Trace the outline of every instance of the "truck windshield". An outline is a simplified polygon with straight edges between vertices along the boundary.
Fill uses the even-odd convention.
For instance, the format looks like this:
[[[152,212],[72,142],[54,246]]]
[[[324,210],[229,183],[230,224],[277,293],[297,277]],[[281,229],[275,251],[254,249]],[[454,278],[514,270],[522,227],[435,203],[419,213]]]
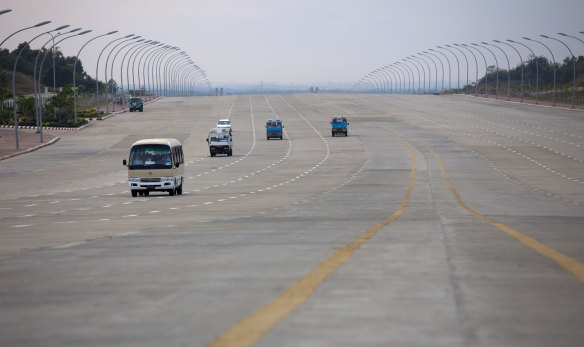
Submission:
[[[210,139],[211,142],[228,142],[228,138],[227,136],[215,135],[217,136],[212,135]]]
[[[342,124],[347,123],[347,119],[343,118],[333,118],[332,123],[335,124]]]
[[[130,155],[129,165],[129,169],[133,170],[148,169],[165,169],[172,168],[172,159],[170,146],[153,144],[154,145],[140,145],[132,147]]]
[[[268,121],[267,126],[271,128],[280,127],[281,125],[281,123],[277,122],[269,122]]]

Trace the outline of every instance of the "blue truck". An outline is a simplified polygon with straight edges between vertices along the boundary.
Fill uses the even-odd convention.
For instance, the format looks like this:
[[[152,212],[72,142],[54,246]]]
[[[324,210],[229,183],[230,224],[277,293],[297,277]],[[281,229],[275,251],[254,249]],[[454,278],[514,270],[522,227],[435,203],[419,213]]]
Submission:
[[[340,134],[346,136],[348,135],[348,127],[349,123],[346,117],[342,116],[336,116],[338,117],[333,117],[331,123],[330,123],[332,127],[332,136],[334,137],[336,134]]]
[[[284,127],[281,120],[275,119],[277,120],[268,120],[266,123],[266,132],[267,140],[270,140],[270,138],[279,138],[281,141],[283,138],[283,129]]]

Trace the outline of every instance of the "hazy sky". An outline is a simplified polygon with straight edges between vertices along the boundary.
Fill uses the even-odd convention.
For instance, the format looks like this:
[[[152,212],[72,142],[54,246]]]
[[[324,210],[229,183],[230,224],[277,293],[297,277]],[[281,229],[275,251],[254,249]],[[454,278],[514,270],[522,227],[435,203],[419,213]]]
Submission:
[[[510,39],[521,40],[521,35],[535,38],[540,34],[552,35],[561,32],[584,38],[584,13],[584,0],[491,0],[485,1],[463,0],[417,0],[401,1],[359,0],[297,0],[293,1],[237,0],[204,1],[194,0],[97,0],[3,0],[0,9],[12,9],[12,12],[0,16],[0,41],[15,31],[45,20],[52,20],[51,24],[19,33],[6,42],[3,48],[13,49],[18,43],[29,39],[44,31],[66,24],[94,31],[90,34],[65,41],[60,45],[65,55],[74,56],[82,45],[93,36],[115,30],[120,33],[92,41],[82,52],[80,57],[89,73],[94,76],[97,55],[106,44],[116,38],[131,34],[181,47],[205,71],[215,86],[227,81],[316,83],[330,81],[354,82],[371,70],[435,46],[456,42],[461,43]],[[580,55],[584,54],[584,45],[567,37],[566,42]],[[567,49],[548,42],[562,58],[568,56]],[[537,54],[545,54],[545,48],[532,44]],[[46,35],[32,43],[33,48],[38,48]],[[510,55],[512,65],[518,63],[518,57]],[[99,79],[104,79],[101,59]]]

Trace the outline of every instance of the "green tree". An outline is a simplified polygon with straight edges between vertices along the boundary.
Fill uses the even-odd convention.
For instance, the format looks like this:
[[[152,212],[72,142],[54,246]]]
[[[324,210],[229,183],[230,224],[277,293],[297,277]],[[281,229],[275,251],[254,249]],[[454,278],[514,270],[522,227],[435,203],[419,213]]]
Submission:
[[[50,99],[49,107],[57,109],[57,117],[56,122],[62,123],[71,117],[71,113],[74,105],[74,100],[73,89],[71,85],[67,85],[63,90],[56,95]]]
[[[3,110],[4,110],[4,101],[12,97],[12,95],[8,89],[2,86],[0,86],[0,109]]]
[[[33,122],[34,120],[35,106],[35,100],[32,96],[27,98],[22,96],[19,96],[16,101],[18,108],[23,115],[25,119],[24,118],[24,122]]]
[[[110,79],[107,84],[107,92],[111,92],[112,91],[116,92],[118,91],[118,87],[117,83],[114,79]]]

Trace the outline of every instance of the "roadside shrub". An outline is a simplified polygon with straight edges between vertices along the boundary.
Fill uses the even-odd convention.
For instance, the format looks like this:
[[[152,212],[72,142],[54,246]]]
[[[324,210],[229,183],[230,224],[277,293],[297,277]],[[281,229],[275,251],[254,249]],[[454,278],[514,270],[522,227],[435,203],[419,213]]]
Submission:
[[[4,124],[6,125],[13,124],[13,118],[14,120],[13,111],[7,110],[0,110],[0,124]]]
[[[88,118],[93,118],[98,117],[97,109],[88,109],[78,113],[78,115]],[[101,111],[100,114],[102,114],[105,112]]]

